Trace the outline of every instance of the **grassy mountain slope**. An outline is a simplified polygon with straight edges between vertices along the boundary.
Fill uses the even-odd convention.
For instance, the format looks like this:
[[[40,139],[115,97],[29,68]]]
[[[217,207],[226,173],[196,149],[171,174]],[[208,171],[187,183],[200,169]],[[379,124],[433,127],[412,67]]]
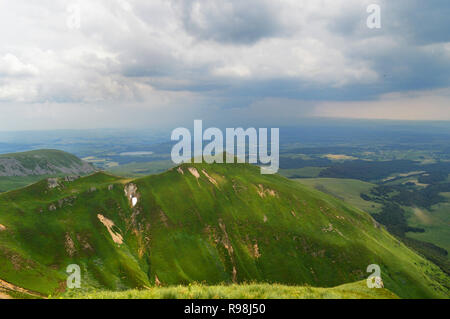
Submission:
[[[0,192],[4,192],[26,186],[36,182],[46,177],[68,175],[85,175],[94,172],[94,167],[71,154],[57,150],[36,150],[32,151],[19,153],[3,154],[0,155]]]
[[[21,188],[37,182],[41,180],[47,176],[0,176],[0,193],[5,192],[12,190]]]
[[[33,151],[18,153],[4,154],[0,155],[0,176],[32,176],[58,174],[85,174],[93,172],[93,167],[89,164],[81,160],[72,154],[57,150],[37,150]]]
[[[311,186],[318,190],[336,197],[348,203],[357,208],[370,213],[377,213],[381,210],[382,206],[381,204],[374,202],[366,201],[361,198],[361,193],[367,193],[377,185],[359,180],[349,179],[321,178],[303,178],[295,180],[305,185]]]
[[[0,259],[0,278],[23,288],[46,294],[56,294],[65,290],[66,266],[75,263],[80,265],[83,273],[83,287],[117,290],[156,285],[186,284],[193,282],[204,282],[210,285],[235,282],[239,283],[252,281],[330,287],[361,280],[367,277],[366,269],[369,264],[380,264],[385,287],[401,297],[449,298],[449,278],[436,266],[413,252],[377,225],[369,215],[350,206],[337,199],[279,176],[260,174],[259,168],[242,164],[230,165],[185,164],[159,175],[130,180],[99,173],[71,182],[62,181],[55,187],[45,180],[25,188],[0,195]]]
[[[450,216],[448,212],[450,208],[450,202],[443,202],[433,205],[428,209],[415,206],[400,206],[384,205],[376,200],[366,200],[362,198],[361,194],[370,194],[377,186],[377,185],[358,180],[346,179],[320,178],[303,178],[295,180],[305,185],[311,186],[326,193],[343,200],[353,206],[370,213],[376,220],[379,213],[384,215],[383,219],[390,223],[385,226],[396,227],[404,230],[409,227],[424,230],[419,232],[409,231],[405,231],[404,235],[400,232],[395,233],[402,241],[415,250],[437,265],[446,273],[450,275],[450,257],[447,252],[450,251]],[[402,223],[402,214],[400,210],[404,210],[404,220]],[[448,198],[445,193],[441,193],[443,196]],[[407,179],[402,181],[406,183]],[[390,219],[386,218],[389,215]]]

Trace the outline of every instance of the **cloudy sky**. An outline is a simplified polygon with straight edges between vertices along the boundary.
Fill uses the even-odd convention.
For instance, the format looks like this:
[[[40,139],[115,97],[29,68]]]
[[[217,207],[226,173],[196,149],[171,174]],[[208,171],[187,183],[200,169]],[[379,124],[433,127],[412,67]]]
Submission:
[[[268,126],[291,125],[304,118],[315,117],[374,118],[416,120],[450,120],[450,2],[446,0],[280,0],[239,0],[233,1],[191,0],[38,0],[0,0],[0,130],[121,127],[168,127],[183,124],[194,119],[204,119],[210,126],[255,123]],[[381,29],[367,27],[368,7],[372,3],[381,7]]]

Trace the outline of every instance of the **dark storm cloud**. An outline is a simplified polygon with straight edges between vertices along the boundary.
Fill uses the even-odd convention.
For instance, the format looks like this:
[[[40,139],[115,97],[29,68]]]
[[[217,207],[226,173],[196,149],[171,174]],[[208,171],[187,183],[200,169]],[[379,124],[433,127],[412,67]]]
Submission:
[[[403,35],[415,43],[423,45],[435,43],[450,42],[450,1],[444,0],[431,0],[427,1],[415,0],[403,0],[399,1],[391,1],[386,4],[387,15],[392,6],[392,20],[391,25],[395,24],[397,33]]]
[[[226,99],[227,106],[234,97],[237,104],[246,105],[257,99],[267,97],[280,97],[299,98],[309,100],[344,100],[375,99],[381,94],[394,91],[427,90],[447,87],[450,83],[450,64],[449,53],[442,47],[424,48],[425,45],[441,44],[450,41],[449,17],[450,13],[450,2],[441,0],[430,1],[408,0],[379,1],[382,11],[382,28],[378,30],[369,29],[366,24],[367,12],[367,2],[362,2],[347,6],[333,17],[326,18],[328,36],[342,38],[343,45],[341,49],[349,59],[366,61],[378,75],[378,79],[369,83],[354,81],[338,86],[332,83],[315,82],[301,77],[275,75],[269,78],[250,77],[246,78],[218,78],[205,73],[212,65],[197,69],[201,73],[189,72],[184,68],[182,73],[190,79],[186,84],[171,85],[153,80],[153,84],[166,90],[190,90],[200,92],[208,92]],[[250,46],[263,39],[277,38],[290,35],[290,38],[315,36],[315,30],[306,28],[303,34],[293,32],[292,21],[280,22],[282,19],[276,7],[265,1],[238,1],[219,2],[193,1],[174,1],[181,13],[182,24],[186,31],[197,39],[213,41],[228,45]],[[283,56],[274,56],[273,59],[283,59]],[[329,10],[325,5],[323,11]]]
[[[279,18],[274,12],[275,8],[272,1],[262,0],[255,0],[241,1],[237,0],[227,1],[211,1],[186,0],[177,2],[180,8],[183,25],[188,33],[198,39],[215,41],[223,43],[238,44],[252,44],[262,39],[280,35],[284,32],[283,27]]]
[[[226,117],[232,108],[239,117],[253,117],[261,107],[260,117],[275,118],[284,111],[297,116],[314,114],[315,103],[322,105],[323,116],[340,115],[340,107],[349,103],[352,107],[346,114],[352,115],[361,108],[374,108],[374,113],[367,111],[362,116],[380,116],[402,104],[391,116],[402,118],[412,102],[416,111],[406,112],[407,118],[450,118],[450,0],[281,0],[214,1],[210,0],[81,0],[41,1],[37,4],[24,0],[0,2],[0,118],[8,127],[49,127],[76,123],[71,119],[78,116],[81,123],[87,116],[93,124],[128,121],[133,125],[139,119],[152,118],[159,123],[162,117],[169,120],[194,114],[201,116],[210,111],[218,118]],[[381,29],[369,29],[366,24],[368,5],[374,3],[381,5]],[[67,26],[68,8],[76,3],[80,5],[81,25],[74,29]],[[435,108],[433,114],[418,112],[431,105]],[[128,108],[135,108],[132,115]]]

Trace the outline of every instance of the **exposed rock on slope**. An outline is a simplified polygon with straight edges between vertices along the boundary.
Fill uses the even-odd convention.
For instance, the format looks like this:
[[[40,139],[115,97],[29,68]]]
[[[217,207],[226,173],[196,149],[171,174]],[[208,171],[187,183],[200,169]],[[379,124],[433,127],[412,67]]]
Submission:
[[[92,165],[83,161],[75,156],[65,152],[54,150],[39,150],[27,152],[0,155],[0,176],[29,176],[52,175],[58,174],[65,175],[83,175],[91,173],[95,170]]]

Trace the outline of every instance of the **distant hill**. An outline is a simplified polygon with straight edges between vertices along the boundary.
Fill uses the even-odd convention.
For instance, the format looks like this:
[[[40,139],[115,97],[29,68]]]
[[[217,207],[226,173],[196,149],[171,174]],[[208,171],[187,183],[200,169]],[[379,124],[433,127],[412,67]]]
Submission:
[[[98,173],[72,181],[65,179],[46,179],[22,189],[0,194],[0,279],[11,285],[46,295],[57,295],[66,291],[66,267],[71,264],[79,265],[82,272],[82,288],[117,291],[126,289],[194,283],[210,285],[253,282],[322,287],[331,287],[363,280],[368,277],[367,266],[373,264],[379,265],[385,288],[402,298],[449,298],[450,278],[435,265],[414,252],[392,236],[367,214],[331,196],[277,175],[261,175],[258,167],[245,164],[184,164],[161,174],[134,179],[125,179],[102,173]]]
[[[58,150],[36,150],[27,152],[6,154],[0,155],[0,177],[24,177],[50,175],[85,175],[94,171],[94,167],[90,164],[83,161],[74,155]]]

